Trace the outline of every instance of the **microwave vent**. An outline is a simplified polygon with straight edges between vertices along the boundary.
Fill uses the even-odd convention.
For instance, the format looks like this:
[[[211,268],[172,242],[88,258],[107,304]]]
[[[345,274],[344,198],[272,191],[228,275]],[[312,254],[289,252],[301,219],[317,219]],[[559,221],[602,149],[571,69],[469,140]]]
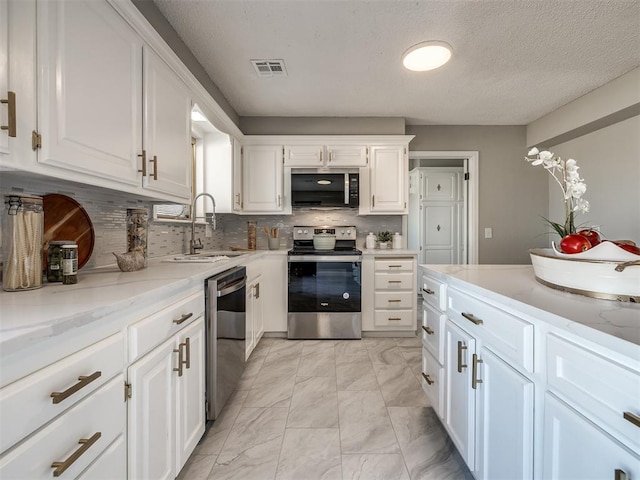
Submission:
[[[251,60],[251,62],[257,75],[260,77],[287,76],[287,72],[284,64],[284,60],[280,59],[271,59],[267,60]]]

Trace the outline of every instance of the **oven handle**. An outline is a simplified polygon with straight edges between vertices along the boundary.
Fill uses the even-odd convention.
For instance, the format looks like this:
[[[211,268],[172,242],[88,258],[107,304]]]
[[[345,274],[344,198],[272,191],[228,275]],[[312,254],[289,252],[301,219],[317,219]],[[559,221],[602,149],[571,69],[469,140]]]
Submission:
[[[237,291],[245,287],[246,283],[246,275],[237,281],[225,286],[226,287],[220,290],[217,290],[217,297],[222,297],[228,295]]]
[[[363,258],[359,255],[290,255],[287,262],[292,263],[306,262],[325,263],[331,262],[334,263],[344,263],[361,262]]]

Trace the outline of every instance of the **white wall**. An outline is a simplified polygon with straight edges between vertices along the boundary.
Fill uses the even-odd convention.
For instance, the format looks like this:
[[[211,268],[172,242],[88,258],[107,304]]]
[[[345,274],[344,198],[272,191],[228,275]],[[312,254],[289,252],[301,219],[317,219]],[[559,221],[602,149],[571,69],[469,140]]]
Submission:
[[[630,239],[640,244],[640,116],[636,116],[589,134],[552,147],[549,149],[563,158],[574,158],[578,163],[579,171],[587,186],[585,197],[590,203],[591,207],[588,213],[577,217],[577,224],[599,225],[606,238],[613,239]],[[559,187],[554,183],[549,185],[549,218],[556,221],[564,219],[563,204]]]

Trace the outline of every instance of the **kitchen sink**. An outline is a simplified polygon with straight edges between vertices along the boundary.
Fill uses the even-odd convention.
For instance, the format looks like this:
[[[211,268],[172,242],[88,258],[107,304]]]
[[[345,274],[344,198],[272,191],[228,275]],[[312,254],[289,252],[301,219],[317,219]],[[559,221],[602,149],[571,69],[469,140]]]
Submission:
[[[228,260],[233,257],[237,257],[246,254],[242,252],[227,252],[223,253],[216,253],[194,254],[186,254],[173,256],[164,260],[165,262],[184,263],[214,263]]]

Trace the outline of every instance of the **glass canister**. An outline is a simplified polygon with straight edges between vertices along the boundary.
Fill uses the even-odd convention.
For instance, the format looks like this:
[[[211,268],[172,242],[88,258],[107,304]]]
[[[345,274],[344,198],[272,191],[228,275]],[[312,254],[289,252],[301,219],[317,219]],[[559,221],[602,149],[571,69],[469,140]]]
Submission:
[[[144,267],[147,267],[147,249],[148,227],[148,209],[140,208],[135,209],[127,209],[127,252],[140,251],[143,253],[144,259]]]
[[[248,221],[247,231],[248,249],[251,250],[256,250],[257,232],[257,221]]]
[[[63,253],[62,246],[65,245],[75,243],[68,240],[60,240],[56,241],[50,241],[48,245],[47,254],[47,282],[63,282]]]
[[[36,289],[41,287],[43,278],[42,265],[42,255],[44,220],[44,216],[42,198],[37,196],[19,195],[6,195],[5,200],[5,210],[2,220],[3,241],[2,245],[3,257],[3,289],[7,291],[16,291]]]

